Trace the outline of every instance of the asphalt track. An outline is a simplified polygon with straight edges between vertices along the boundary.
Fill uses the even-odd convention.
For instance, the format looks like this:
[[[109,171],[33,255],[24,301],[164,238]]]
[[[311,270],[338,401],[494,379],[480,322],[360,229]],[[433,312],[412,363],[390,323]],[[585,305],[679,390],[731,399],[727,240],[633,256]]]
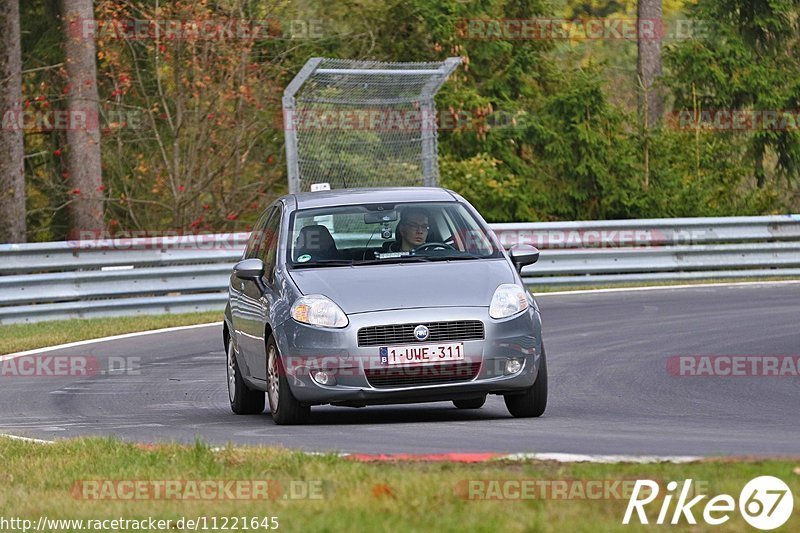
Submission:
[[[139,375],[109,372],[88,377],[0,377],[0,432],[43,439],[65,438],[86,435],[112,435],[139,442],[171,441],[192,442],[198,438],[213,444],[240,443],[283,446],[297,449],[368,453],[549,452],[592,454],[695,455],[800,455],[800,377],[680,377],[667,372],[667,357],[678,355],[800,355],[800,283],[540,296],[550,375],[550,402],[545,416],[538,419],[511,419],[501,398],[492,396],[480,411],[459,411],[449,403],[353,408],[323,406],[312,409],[312,424],[300,427],[274,426],[269,415],[235,416],[229,410],[225,381],[225,368],[220,325],[95,343],[46,353],[50,355],[94,356],[105,370],[109,357],[141,357]]]

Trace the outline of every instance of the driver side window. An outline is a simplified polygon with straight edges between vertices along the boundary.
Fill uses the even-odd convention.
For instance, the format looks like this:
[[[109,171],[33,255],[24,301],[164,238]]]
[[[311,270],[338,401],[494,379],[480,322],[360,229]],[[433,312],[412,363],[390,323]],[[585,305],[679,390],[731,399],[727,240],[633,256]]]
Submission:
[[[248,240],[243,259],[250,259],[260,257],[260,250],[263,244],[265,232],[264,231],[264,227],[268,220],[275,210],[274,208],[265,211],[254,227]]]
[[[282,216],[280,205],[274,209],[272,214],[267,222],[263,232],[262,245],[258,255],[262,260],[265,266],[265,275],[269,281],[272,281],[276,264],[281,220]]]

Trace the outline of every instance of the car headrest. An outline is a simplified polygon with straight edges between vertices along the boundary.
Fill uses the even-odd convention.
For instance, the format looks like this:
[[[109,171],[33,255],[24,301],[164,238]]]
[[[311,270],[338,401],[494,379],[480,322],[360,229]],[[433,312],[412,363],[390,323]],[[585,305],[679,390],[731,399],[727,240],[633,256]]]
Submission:
[[[323,225],[313,225],[303,227],[300,231],[295,243],[296,256],[304,254],[319,255],[327,255],[337,252],[335,242],[327,227]]]

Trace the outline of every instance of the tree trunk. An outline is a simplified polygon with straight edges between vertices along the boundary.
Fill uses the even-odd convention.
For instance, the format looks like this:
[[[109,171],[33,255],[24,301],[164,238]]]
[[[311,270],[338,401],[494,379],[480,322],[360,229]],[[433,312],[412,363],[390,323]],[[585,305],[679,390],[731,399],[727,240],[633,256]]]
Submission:
[[[22,110],[21,79],[20,19],[18,0],[0,0],[0,112],[2,112],[2,128],[0,128],[0,243],[17,243],[26,241],[26,217],[24,167],[24,144],[21,114]]]
[[[94,19],[93,0],[62,0],[64,51],[68,81],[67,104],[70,116],[67,138],[66,167],[71,188],[69,209],[69,232],[71,237],[79,237],[82,232],[99,232],[104,230],[104,212],[100,144],[100,121],[96,73],[96,46],[91,26],[83,22]]]
[[[764,166],[764,159],[766,152],[766,143],[760,139],[754,139],[754,175],[755,173],[757,187],[760,189],[764,187],[766,183],[766,174]]]
[[[637,71],[639,80],[639,115],[644,129],[648,130],[657,126],[662,118],[664,102],[663,92],[657,79],[662,73],[661,42],[664,29],[662,15],[662,0],[638,0],[637,10],[638,46]]]

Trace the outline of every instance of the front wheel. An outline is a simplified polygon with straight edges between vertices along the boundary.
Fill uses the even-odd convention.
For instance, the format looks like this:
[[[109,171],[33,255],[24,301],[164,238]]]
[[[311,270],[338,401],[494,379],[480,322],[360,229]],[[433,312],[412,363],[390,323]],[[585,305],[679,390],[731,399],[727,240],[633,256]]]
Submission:
[[[249,414],[258,414],[264,411],[265,404],[265,394],[261,391],[255,390],[248,388],[242,377],[235,355],[233,340],[229,339],[227,345],[227,381],[231,410],[236,414],[242,415]]]
[[[505,403],[511,415],[515,417],[525,418],[530,417],[539,417],[544,413],[546,408],[548,395],[548,382],[546,360],[544,345],[542,345],[542,351],[539,370],[536,380],[532,387],[522,394],[504,396]]]
[[[270,409],[274,422],[279,425],[286,425],[303,424],[307,422],[310,416],[310,407],[301,405],[291,393],[286,375],[274,337],[270,335],[267,345],[267,381]]]

